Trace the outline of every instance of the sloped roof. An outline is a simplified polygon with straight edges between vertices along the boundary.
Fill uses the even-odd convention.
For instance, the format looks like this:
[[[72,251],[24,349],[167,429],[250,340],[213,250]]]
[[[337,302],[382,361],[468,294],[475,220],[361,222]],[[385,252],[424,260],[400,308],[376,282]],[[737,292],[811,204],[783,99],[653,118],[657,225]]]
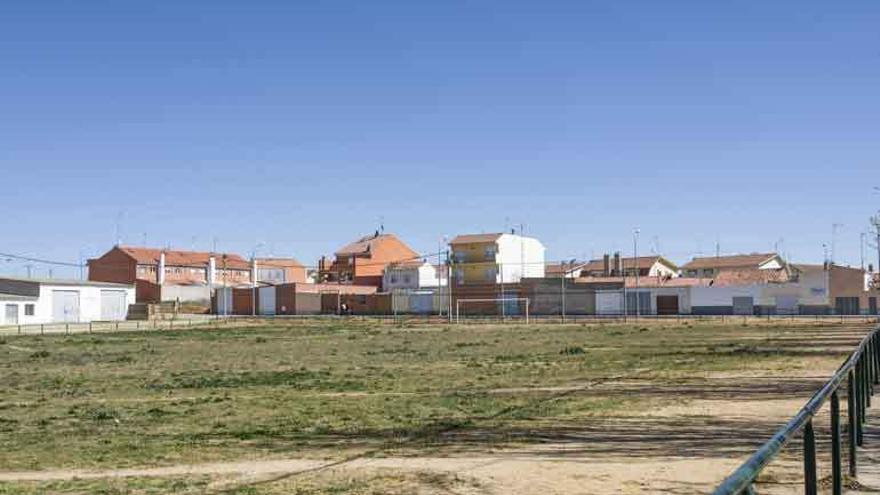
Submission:
[[[645,256],[637,258],[629,257],[620,258],[624,269],[631,268],[635,265],[639,269],[648,269],[658,262],[668,265],[672,268],[676,268],[675,264],[661,256],[656,255],[654,256]],[[583,265],[582,270],[590,272],[600,271],[604,270],[604,259],[594,259]],[[614,270],[614,259],[612,256],[609,261],[609,267]]]
[[[196,266],[200,267],[208,265],[210,256],[214,257],[218,268],[249,269],[250,265],[246,260],[237,254],[171,250],[164,250],[166,265],[177,266]],[[118,249],[130,256],[139,264],[158,264],[162,250],[153,248],[118,246]]]
[[[710,284],[709,279],[704,279],[680,277],[676,277],[670,278],[645,276],[647,277],[639,277],[638,284],[638,288],[657,288],[661,287],[678,288],[683,287],[706,286]],[[602,277],[582,277],[575,280],[575,283],[590,285],[605,285],[620,284],[624,283],[627,288],[636,288],[636,277]]]
[[[403,244],[402,241],[393,234],[372,234],[358,239],[344,246],[335,252],[336,256],[343,255],[358,255],[367,254],[371,251],[374,244],[381,242],[392,241],[392,240]]]
[[[711,279],[713,286],[728,286],[751,285],[762,284],[783,283],[791,281],[791,277],[787,270],[760,270],[753,268],[751,269],[737,269],[723,270]]]
[[[488,234],[470,234],[458,235],[451,240],[448,244],[457,244],[480,243],[497,241],[504,233],[490,233]]]
[[[298,260],[294,258],[272,257],[256,258],[258,265],[284,268],[301,268],[304,266]]]
[[[750,253],[752,254],[709,257],[696,257],[680,268],[684,270],[711,268],[721,268],[756,267],[769,260],[779,255],[776,253]]]

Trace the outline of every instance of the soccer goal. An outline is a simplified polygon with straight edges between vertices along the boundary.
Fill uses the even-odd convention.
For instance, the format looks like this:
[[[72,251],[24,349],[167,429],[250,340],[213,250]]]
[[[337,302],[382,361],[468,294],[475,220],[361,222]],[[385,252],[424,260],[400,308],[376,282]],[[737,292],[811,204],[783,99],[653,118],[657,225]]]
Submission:
[[[456,323],[460,322],[462,314],[462,309],[466,309],[467,305],[486,307],[488,303],[494,303],[496,313],[502,317],[524,315],[526,324],[529,322],[529,298],[500,297],[502,298],[485,298],[463,299],[457,299],[455,315]]]

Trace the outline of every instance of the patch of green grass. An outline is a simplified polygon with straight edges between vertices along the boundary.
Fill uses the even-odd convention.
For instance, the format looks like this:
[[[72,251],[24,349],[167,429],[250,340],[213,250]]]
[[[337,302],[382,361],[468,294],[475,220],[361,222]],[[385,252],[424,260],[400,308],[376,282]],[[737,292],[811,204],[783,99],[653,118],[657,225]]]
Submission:
[[[422,446],[449,442],[448,432],[480,431],[483,438],[497,438],[512,429],[539,429],[554,422],[633,414],[656,399],[608,393],[592,389],[576,390],[584,384],[623,377],[664,384],[699,373],[769,370],[783,374],[806,365],[805,358],[837,364],[842,353],[811,342],[803,326],[727,325],[700,322],[651,324],[497,325],[450,326],[407,323],[397,326],[367,321],[290,321],[206,329],[32,337],[6,337],[7,345],[0,345],[0,426],[4,445],[0,455],[2,469],[94,468],[205,462],[260,457],[321,457],[415,440]],[[809,332],[832,334],[835,329],[812,327]]]

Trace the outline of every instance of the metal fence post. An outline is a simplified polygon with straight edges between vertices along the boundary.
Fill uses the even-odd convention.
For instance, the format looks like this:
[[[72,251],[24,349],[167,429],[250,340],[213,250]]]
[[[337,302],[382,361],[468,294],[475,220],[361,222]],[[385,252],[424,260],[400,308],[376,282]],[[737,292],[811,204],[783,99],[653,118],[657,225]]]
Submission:
[[[806,423],[803,431],[804,467],[804,475],[805,473],[804,486],[806,495],[817,495],[817,480],[816,463],[815,436],[812,423],[812,419]]]
[[[832,459],[832,495],[842,495],[842,487],[840,431],[840,408],[838,392],[835,390],[831,396],[831,437]]]
[[[857,436],[856,432],[858,425],[855,395],[856,394],[855,379],[855,372],[851,369],[848,374],[847,387],[847,404],[848,426],[847,435],[848,433],[849,461],[849,475],[854,479],[857,475],[857,451],[856,447],[857,441]]]

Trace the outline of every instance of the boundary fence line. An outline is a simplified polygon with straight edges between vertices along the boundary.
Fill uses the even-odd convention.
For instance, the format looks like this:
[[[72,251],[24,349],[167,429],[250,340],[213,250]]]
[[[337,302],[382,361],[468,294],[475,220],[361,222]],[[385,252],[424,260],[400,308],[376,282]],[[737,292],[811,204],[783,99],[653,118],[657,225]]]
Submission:
[[[482,316],[478,315],[454,317],[431,315],[389,315],[278,315],[274,316],[222,315],[181,315],[173,319],[118,321],[112,322],[27,324],[0,326],[0,336],[79,334],[150,331],[155,330],[176,330],[201,327],[213,327],[239,322],[305,321],[352,321],[400,324],[434,324],[457,325],[488,324],[577,324],[600,323],[629,323],[658,321],[669,322],[691,322],[708,321],[726,323],[755,323],[773,321],[807,322],[811,321],[880,323],[878,316],[852,315],[777,315],[755,316],[711,315],[675,315],[669,316],[647,315],[643,316],[621,315],[568,315],[563,318],[559,315],[529,315],[527,319],[524,315],[498,316]]]
[[[830,402],[831,417],[832,491],[834,495],[842,495],[843,464],[841,452],[842,438],[841,429],[840,390],[845,384],[846,390],[847,410],[846,417],[848,424],[846,430],[848,453],[847,474],[854,479],[857,475],[858,455],[857,447],[863,446],[867,410],[871,405],[875,386],[880,386],[880,326],[877,326],[867,335],[834,374],[785,425],[781,428],[744,463],[720,484],[712,493],[718,495],[755,494],[754,485],[758,476],[783,449],[790,440],[801,432],[803,441],[804,494],[816,495],[818,490],[816,451],[816,437],[812,421],[825,402]]]

